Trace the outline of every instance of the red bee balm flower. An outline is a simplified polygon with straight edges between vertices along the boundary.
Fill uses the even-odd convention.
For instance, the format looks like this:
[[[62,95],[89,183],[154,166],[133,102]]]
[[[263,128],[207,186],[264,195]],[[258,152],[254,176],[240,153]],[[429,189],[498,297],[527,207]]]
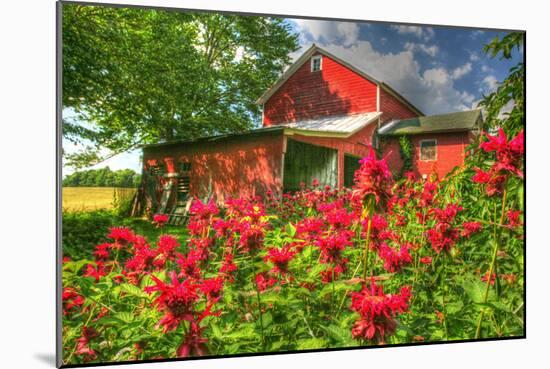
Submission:
[[[402,313],[408,311],[408,302],[411,296],[410,289],[406,287],[401,288],[400,295],[384,294],[382,286],[376,286],[374,279],[371,277],[370,288],[364,287],[360,293],[354,292],[351,296],[352,300],[351,309],[357,312],[361,317],[354,325],[352,331],[352,336],[356,339],[362,339],[377,342],[375,343],[383,344],[388,336],[392,335],[395,331],[396,325],[394,318],[398,313]]]
[[[393,180],[392,175],[388,168],[387,163],[383,160],[377,160],[374,150],[371,147],[369,155],[360,160],[361,167],[355,172],[354,182],[355,180],[354,189],[355,193],[359,195],[363,199],[372,194],[378,204],[381,198],[390,198],[389,194]]]
[[[462,237],[466,237],[466,238],[470,237],[471,234],[477,233],[481,230],[482,226],[480,222],[466,222],[462,224],[463,229],[461,235]]]
[[[145,292],[150,293],[160,290],[160,294],[154,301],[160,311],[164,311],[166,313],[157,326],[163,326],[163,332],[171,331],[177,328],[181,321],[188,320],[186,321],[193,322],[193,305],[199,298],[196,290],[198,286],[189,279],[185,279],[183,282],[179,282],[175,272],[170,272],[169,276],[171,280],[171,284],[167,284],[153,275],[150,277],[157,283],[153,286],[145,287]]]
[[[285,247],[280,249],[276,248],[272,248],[268,250],[268,253],[264,260],[273,263],[274,265],[272,272],[276,273],[285,274],[288,272],[288,264],[292,259],[296,253],[296,252],[289,247]]]
[[[215,278],[207,279],[203,280],[203,281],[199,288],[209,299],[215,299],[219,297],[222,291],[223,287],[223,280],[220,276]]]
[[[110,246],[113,248],[119,248],[135,241],[135,235],[132,230],[126,227],[114,227],[110,229],[110,233],[106,236],[112,239],[116,242]]]
[[[160,227],[164,226],[168,221],[169,220],[169,216],[165,214],[155,214],[153,217],[153,223]]]

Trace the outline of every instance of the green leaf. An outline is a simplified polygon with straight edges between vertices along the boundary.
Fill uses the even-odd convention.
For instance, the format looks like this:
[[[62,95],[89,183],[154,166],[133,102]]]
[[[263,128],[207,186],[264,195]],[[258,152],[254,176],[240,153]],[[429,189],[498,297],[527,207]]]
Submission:
[[[350,329],[345,329],[339,326],[335,325],[328,326],[324,326],[322,327],[328,334],[332,339],[336,341],[338,345],[349,345],[353,343],[353,340]]]
[[[308,339],[298,340],[297,349],[299,350],[316,349],[325,348],[328,346],[328,342],[323,339],[319,338],[312,338]]]
[[[133,314],[128,312],[119,312],[115,314],[114,313],[114,318],[118,319],[124,323],[126,323],[128,324],[134,321],[134,317],[135,318]]]
[[[466,293],[474,303],[483,303],[483,301],[486,289],[486,283],[476,280],[471,279],[466,281],[461,285]],[[496,294],[489,288],[488,301],[494,300]]]
[[[146,298],[146,299],[150,298],[150,295],[149,295],[137,286],[130,284],[124,283],[119,286],[121,291],[125,292],[126,294],[141,298]]]

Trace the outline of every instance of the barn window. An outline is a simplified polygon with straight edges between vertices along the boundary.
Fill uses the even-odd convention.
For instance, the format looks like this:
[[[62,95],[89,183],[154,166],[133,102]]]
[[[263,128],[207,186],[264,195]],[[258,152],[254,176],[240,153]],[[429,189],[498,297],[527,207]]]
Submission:
[[[423,161],[433,161],[437,160],[437,140],[433,139],[429,139],[431,140],[421,140],[420,143],[420,160]]]
[[[316,72],[321,70],[322,68],[322,56],[320,55],[318,55],[311,58],[311,72]]]

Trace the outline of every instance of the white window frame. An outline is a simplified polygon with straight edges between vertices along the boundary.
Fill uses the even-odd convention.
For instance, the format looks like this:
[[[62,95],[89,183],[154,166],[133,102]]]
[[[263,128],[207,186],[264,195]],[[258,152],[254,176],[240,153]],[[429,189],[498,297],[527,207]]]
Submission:
[[[420,145],[419,149],[419,153],[420,161],[430,162],[433,161],[437,161],[437,147],[438,147],[437,143],[437,139],[423,139],[425,140],[420,140],[419,145]],[[435,152],[435,158],[433,159],[426,159],[422,158],[422,144],[426,142],[434,142]]]
[[[316,55],[311,58],[310,67],[311,72],[318,72],[322,70],[322,59],[323,61],[322,55]],[[319,60],[319,70],[314,70],[314,62],[315,60]]]

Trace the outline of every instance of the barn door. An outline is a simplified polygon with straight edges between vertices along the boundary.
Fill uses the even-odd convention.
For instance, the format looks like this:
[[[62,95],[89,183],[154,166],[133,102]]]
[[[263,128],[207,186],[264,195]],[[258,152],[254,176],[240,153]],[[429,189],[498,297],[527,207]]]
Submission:
[[[349,155],[344,155],[344,186],[347,187],[352,187],[354,183],[354,177],[355,171],[359,169],[360,165],[359,162],[360,158],[358,157],[353,156]]]
[[[305,143],[288,139],[287,142],[287,148],[284,161],[284,192],[290,192],[299,190],[302,182],[311,187],[312,180],[316,178],[321,186],[328,185],[332,187],[337,187],[338,167],[338,159],[337,150]]]

